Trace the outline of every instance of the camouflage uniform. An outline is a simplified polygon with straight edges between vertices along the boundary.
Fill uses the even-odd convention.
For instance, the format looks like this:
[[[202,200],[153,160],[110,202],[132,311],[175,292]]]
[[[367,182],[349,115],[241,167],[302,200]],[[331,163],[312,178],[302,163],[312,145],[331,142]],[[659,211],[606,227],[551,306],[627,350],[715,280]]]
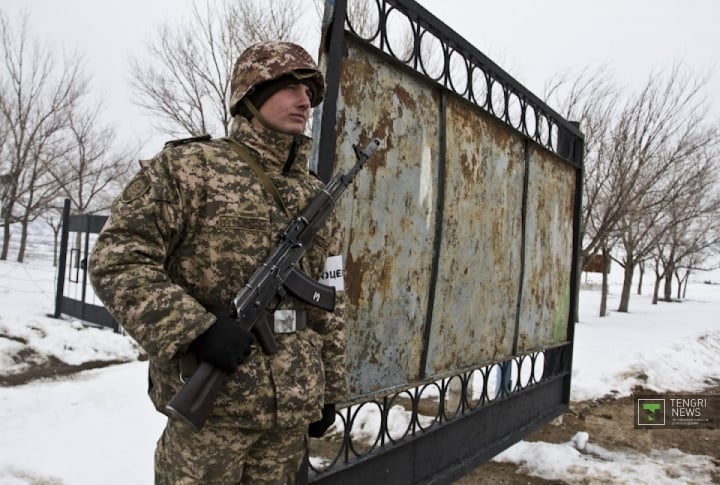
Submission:
[[[183,386],[179,376],[192,374],[194,359],[187,347],[216,321],[206,307],[228,306],[233,296],[270,252],[289,219],[249,166],[239,158],[228,139],[206,139],[169,144],[153,159],[140,162],[141,168],[113,205],[111,215],[97,241],[90,260],[92,285],[107,308],[149,355],[150,396],[157,409],[164,413],[167,402]],[[307,424],[320,418],[323,403],[342,403],[346,398],[343,304],[340,292],[335,312],[316,309],[288,295],[281,308],[308,310],[308,329],[275,336],[281,349],[270,357],[256,347],[247,361],[226,379],[206,426],[196,435],[184,424],[171,418],[156,451],[156,479],[165,483],[237,483],[245,465],[244,483],[282,483],[283,477],[294,473],[301,461]],[[291,213],[297,214],[324,184],[307,171],[310,140],[256,127],[242,116],[235,116],[230,136],[249,150],[273,181]],[[317,280],[328,256],[341,254],[342,236],[339,224],[332,217],[301,262],[304,270]],[[281,173],[294,138],[300,142],[296,160],[287,176]],[[266,443],[261,457],[251,448]],[[210,478],[209,473],[228,473]]]

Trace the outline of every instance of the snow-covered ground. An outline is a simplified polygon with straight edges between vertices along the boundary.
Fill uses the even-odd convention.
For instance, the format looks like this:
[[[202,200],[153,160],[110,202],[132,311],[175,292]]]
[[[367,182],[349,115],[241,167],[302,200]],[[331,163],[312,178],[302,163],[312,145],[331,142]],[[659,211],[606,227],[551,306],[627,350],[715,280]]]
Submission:
[[[37,256],[37,252],[24,264],[0,261],[0,375],[20,372],[30,364],[28,355],[36,360],[49,356],[71,364],[101,360],[122,360],[128,363],[83,372],[66,377],[39,381],[12,387],[0,387],[0,484],[126,485],[152,483],[153,448],[164,424],[164,418],[155,412],[145,393],[147,363],[138,361],[139,351],[128,338],[104,330],[87,328],[75,322],[47,318],[54,305],[54,271],[47,254]],[[581,293],[581,322],[577,324],[573,369],[573,400],[585,400],[609,395],[628,396],[636,383],[659,392],[700,391],[720,375],[720,274],[700,274],[690,287],[683,303],[650,305],[649,295],[632,297],[629,315],[615,312],[604,318],[597,317],[599,290],[590,287]],[[648,455],[626,450],[606,450],[592,443],[593,437],[580,432],[567,444],[520,442],[494,459],[522,464],[528,473],[571,483],[580,479],[616,483],[711,483],[710,472],[715,466],[708,457],[688,455],[673,449]],[[673,461],[685,477],[681,481],[666,476],[664,462]],[[619,286],[612,285],[609,309],[616,309]],[[713,280],[715,284],[705,284],[700,280]]]

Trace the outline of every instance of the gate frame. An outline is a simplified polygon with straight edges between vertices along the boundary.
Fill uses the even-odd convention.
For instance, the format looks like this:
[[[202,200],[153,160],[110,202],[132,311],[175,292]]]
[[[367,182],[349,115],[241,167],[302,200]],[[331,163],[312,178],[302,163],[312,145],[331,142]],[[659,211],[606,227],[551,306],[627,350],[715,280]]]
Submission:
[[[461,369],[453,376],[441,380],[438,416],[428,429],[417,428],[417,402],[413,401],[412,431],[396,442],[388,434],[387,421],[390,406],[403,391],[377,396],[356,405],[371,402],[381,409],[382,418],[380,434],[368,453],[356,453],[349,435],[356,413],[349,407],[337,412],[345,427],[342,448],[332,463],[321,471],[311,466],[300,475],[300,483],[359,485],[374,481],[400,484],[429,483],[447,483],[465,474],[569,409],[574,328],[574,314],[578,297],[584,137],[577,123],[566,120],[436,17],[412,0],[373,0],[381,13],[386,5],[408,16],[417,26],[415,52],[419,50],[419,30],[429,31],[464,57],[471,59],[493,78],[502,81],[506,93],[516,94],[523,105],[523,120],[520,126],[513,126],[507,110],[498,114],[474,101],[480,108],[522,136],[525,141],[523,220],[526,208],[530,144],[543,147],[561,158],[575,170],[572,227],[573,235],[570,274],[569,310],[566,340],[557,345],[537,350],[545,358],[543,376],[538,380],[531,378],[529,385],[505,389],[495,398],[489,400],[486,388],[483,392],[482,403],[475,408],[468,406],[467,385],[469,373],[497,365],[502,373],[501,382],[510,381],[509,371],[514,363],[519,370],[528,355],[516,355],[502,362],[480,363],[476,369]],[[320,134],[317,150],[317,173],[324,180],[329,180],[335,170],[336,136],[335,127],[339,94],[341,65],[346,52],[345,36],[351,37],[394,62],[399,62],[393,55],[363,39],[346,27],[347,0],[326,0],[321,49],[326,57],[326,94],[322,106],[322,116],[313,131]],[[447,418],[443,406],[448,381],[458,376],[464,384],[460,416]],[[524,120],[526,106],[531,106],[538,121],[542,117],[549,125],[546,139],[537,127],[531,134]],[[447,95],[458,95],[448,83],[446,70],[443,75],[445,81],[433,80],[440,90],[442,105]],[[401,62],[403,68],[424,75],[420,68]],[[447,131],[444,125],[440,132],[440,144],[446,143]],[[376,35],[383,35],[382,17]],[[444,170],[444,161],[440,160],[440,173]],[[523,234],[523,259],[526,240]],[[468,443],[476,445],[467,452]]]

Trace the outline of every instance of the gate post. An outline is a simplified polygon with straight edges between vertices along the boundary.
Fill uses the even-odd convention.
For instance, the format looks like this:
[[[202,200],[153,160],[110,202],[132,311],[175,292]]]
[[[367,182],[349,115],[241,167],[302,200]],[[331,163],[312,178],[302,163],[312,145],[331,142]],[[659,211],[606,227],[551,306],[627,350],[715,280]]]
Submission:
[[[63,207],[62,220],[60,250],[58,262],[55,302],[54,318],[60,318],[62,311],[62,300],[64,292],[64,282],[67,259],[67,250],[69,234],[70,199],[65,199]]]

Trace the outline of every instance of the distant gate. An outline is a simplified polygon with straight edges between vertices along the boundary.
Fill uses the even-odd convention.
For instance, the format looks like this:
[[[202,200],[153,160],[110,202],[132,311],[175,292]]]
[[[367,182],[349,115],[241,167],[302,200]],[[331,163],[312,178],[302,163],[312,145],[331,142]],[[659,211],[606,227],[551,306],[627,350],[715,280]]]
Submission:
[[[94,215],[70,215],[70,200],[66,199],[63,208],[61,239],[57,274],[54,317],[59,318],[64,314],[87,322],[106,327],[118,331],[119,327],[117,322],[100,302],[95,302],[94,294],[91,287],[88,283],[88,262],[89,252],[95,236],[100,232],[108,216]]]

